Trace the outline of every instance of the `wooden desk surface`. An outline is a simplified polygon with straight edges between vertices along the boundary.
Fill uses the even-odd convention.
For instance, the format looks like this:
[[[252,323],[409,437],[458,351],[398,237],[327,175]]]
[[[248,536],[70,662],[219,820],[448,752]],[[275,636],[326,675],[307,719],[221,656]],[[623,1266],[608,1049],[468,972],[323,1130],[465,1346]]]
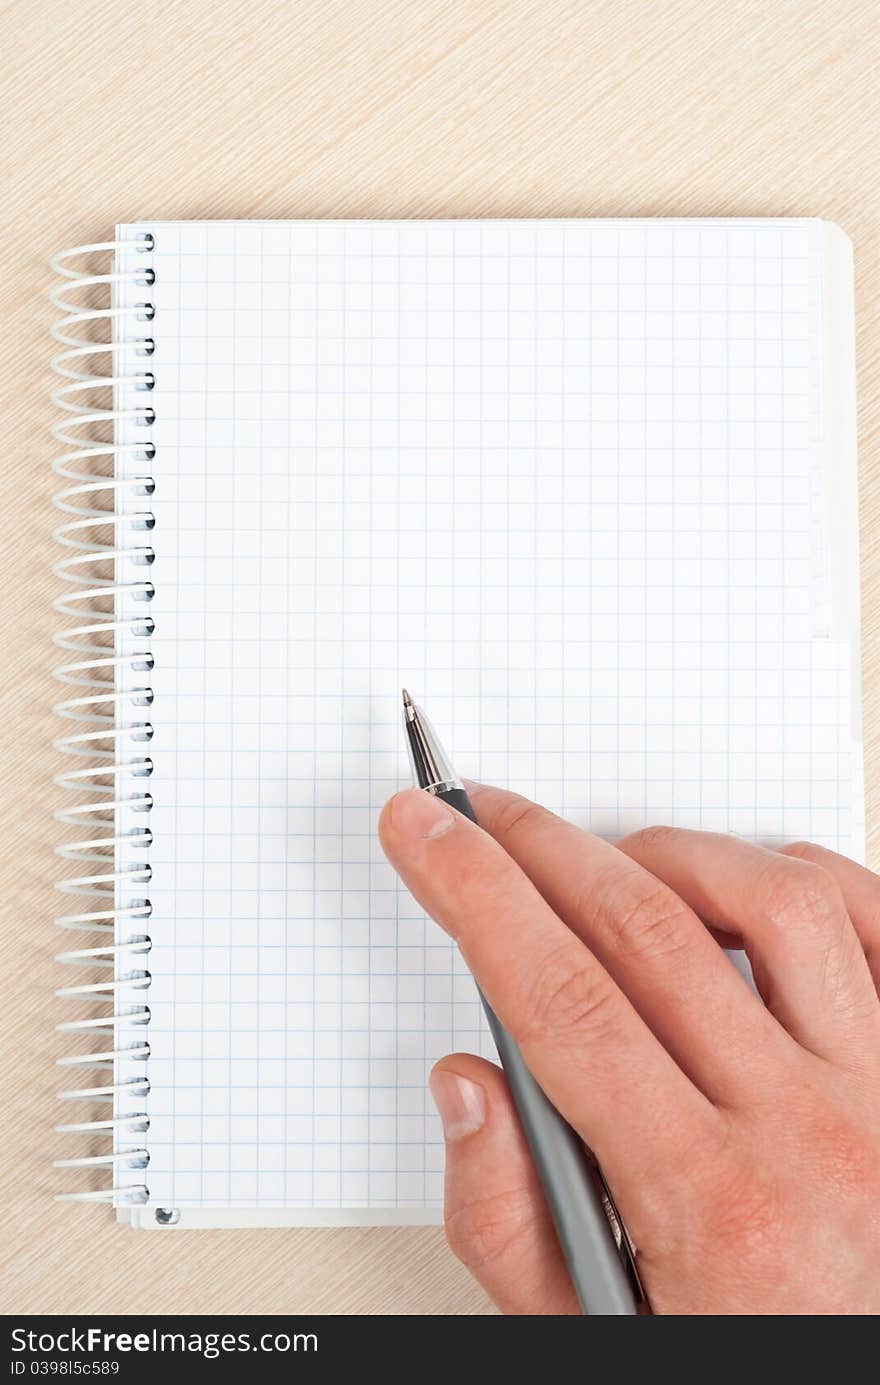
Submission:
[[[156,0],[141,5],[110,0],[6,0],[0,6],[0,44],[7,55],[3,82],[2,327],[2,632],[4,652],[2,1014],[8,1053],[3,1105],[5,1312],[200,1312],[473,1314],[493,1311],[444,1247],[441,1231],[415,1229],[138,1235],[116,1227],[108,1209],[52,1203],[56,1072],[53,859],[53,735],[51,529],[48,258],[62,246],[111,237],[115,223],[143,218],[696,215],[816,215],[836,219],[852,236],[856,250],[864,596],[865,719],[872,860],[878,861],[880,634],[880,177],[878,173],[880,22],[872,0],[490,0]]]

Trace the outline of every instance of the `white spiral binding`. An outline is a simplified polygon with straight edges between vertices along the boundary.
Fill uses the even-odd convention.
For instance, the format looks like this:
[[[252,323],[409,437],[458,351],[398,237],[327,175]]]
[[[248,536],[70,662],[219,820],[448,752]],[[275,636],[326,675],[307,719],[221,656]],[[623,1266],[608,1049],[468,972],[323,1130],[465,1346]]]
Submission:
[[[77,829],[76,838],[56,848],[56,854],[80,867],[80,873],[59,883],[61,893],[89,902],[55,920],[60,928],[90,933],[96,944],[60,953],[59,962],[85,970],[82,979],[56,993],[87,1006],[91,1013],[59,1024],[57,1029],[105,1040],[103,1046],[59,1059],[63,1068],[110,1070],[111,1082],[64,1090],[58,1097],[82,1107],[85,1118],[55,1127],[62,1133],[111,1142],[108,1150],[55,1161],[55,1167],[110,1172],[110,1185],[60,1194],[61,1200],[139,1204],[149,1200],[145,1183],[148,1079],[146,1075],[149,971],[147,967],[150,868],[145,854],[152,840],[148,824],[122,832],[120,815],[151,810],[152,800],[144,785],[126,793],[116,788],[148,777],[153,767],[145,750],[153,734],[147,711],[152,701],[149,603],[154,592],[144,570],[154,558],[150,544],[154,410],[141,396],[156,383],[144,362],[156,349],[144,325],[156,312],[149,300],[128,305],[132,286],[147,288],[156,280],[151,260],[154,238],[149,233],[130,240],[80,246],[57,255],[52,268],[64,281],[52,293],[52,303],[63,315],[52,333],[64,349],[51,364],[63,382],[52,396],[61,416],[51,431],[64,450],[52,467],[68,483],[53,499],[66,518],[54,537],[65,551],[53,570],[68,589],[54,604],[57,612],[73,621],[55,636],[55,644],[71,657],[54,671],[58,681],[77,691],[56,705],[56,713],[75,725],[55,743],[74,763],[56,778],[59,786],[79,799],[55,814],[59,822]],[[118,441],[118,425],[143,425],[144,442],[125,446]],[[125,273],[117,269],[124,251],[143,259],[143,267]],[[89,266],[109,261],[110,272],[90,272]],[[90,306],[96,295],[106,296],[106,306]],[[123,1076],[133,1066],[144,1075]]]

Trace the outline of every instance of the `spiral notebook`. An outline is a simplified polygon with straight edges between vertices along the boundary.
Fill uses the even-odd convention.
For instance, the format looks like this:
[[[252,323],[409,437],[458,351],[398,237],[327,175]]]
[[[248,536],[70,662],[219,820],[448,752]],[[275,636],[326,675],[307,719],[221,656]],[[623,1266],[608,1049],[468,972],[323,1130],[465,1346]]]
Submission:
[[[710,828],[770,843],[806,836],[859,858],[863,850],[860,730],[852,280],[849,242],[835,226],[812,220],[570,221],[149,223],[118,226],[115,241],[59,256],[61,457],[63,665],[68,834],[60,853],[76,863],[64,925],[85,935],[64,957],[75,968],[68,1042],[71,1196],[108,1201],[135,1227],[436,1221],[442,1196],[443,1141],[425,1089],[431,1063],[453,1048],[492,1053],[472,981],[450,942],[423,914],[384,861],[375,833],[381,804],[409,779],[399,716],[402,683],[425,701],[461,772],[522,791],[611,839],[651,821]]]

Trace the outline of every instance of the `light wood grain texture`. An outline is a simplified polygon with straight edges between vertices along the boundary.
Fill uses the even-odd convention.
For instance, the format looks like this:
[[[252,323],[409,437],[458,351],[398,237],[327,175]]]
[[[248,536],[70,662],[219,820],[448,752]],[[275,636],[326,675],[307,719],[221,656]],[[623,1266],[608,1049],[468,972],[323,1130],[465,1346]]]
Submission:
[[[48,258],[60,246],[111,236],[115,222],[146,218],[695,215],[816,215],[836,219],[852,236],[856,250],[864,598],[865,720],[872,860],[877,861],[879,654],[876,586],[880,565],[880,184],[877,167],[880,39],[875,0],[607,0],[498,0],[150,0],[149,5],[106,0],[15,0],[0,6],[0,46],[4,53],[0,305],[3,647],[2,1016],[7,1052],[3,1104],[5,1312],[298,1312],[462,1314],[492,1311],[432,1229],[138,1235],[118,1228],[107,1210],[52,1203],[56,1073],[53,859],[53,735],[51,527]]]

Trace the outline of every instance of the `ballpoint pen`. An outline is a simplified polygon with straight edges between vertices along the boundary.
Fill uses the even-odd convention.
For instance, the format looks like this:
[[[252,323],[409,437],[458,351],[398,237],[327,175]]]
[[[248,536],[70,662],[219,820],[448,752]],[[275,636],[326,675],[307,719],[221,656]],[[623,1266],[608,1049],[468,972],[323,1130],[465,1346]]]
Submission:
[[[630,1242],[600,1169],[591,1159],[581,1139],[549,1100],[528,1069],[518,1047],[480,992],[480,996],[532,1157],[537,1168],[556,1231],[582,1311],[587,1315],[636,1315],[644,1299]],[[404,727],[415,782],[419,787],[436,796],[476,824],[477,820],[468,796],[425,715],[403,689]]]

